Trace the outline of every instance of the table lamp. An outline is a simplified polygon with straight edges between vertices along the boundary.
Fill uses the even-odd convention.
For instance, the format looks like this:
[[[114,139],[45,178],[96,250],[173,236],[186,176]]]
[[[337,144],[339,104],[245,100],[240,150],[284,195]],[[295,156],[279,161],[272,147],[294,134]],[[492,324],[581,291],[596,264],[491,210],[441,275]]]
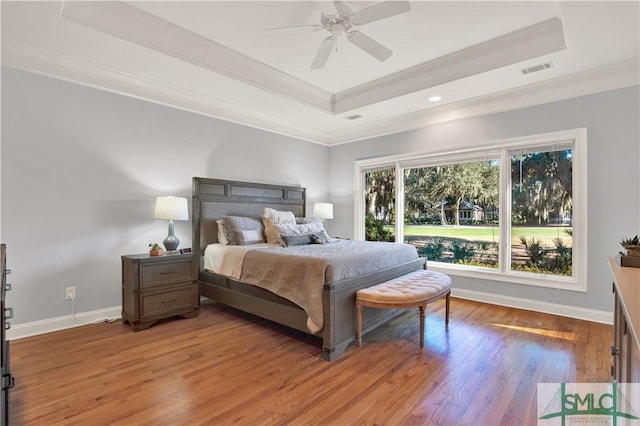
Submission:
[[[164,246],[167,251],[173,251],[177,250],[179,243],[179,239],[174,234],[174,220],[188,220],[188,203],[187,198],[171,196],[158,196],[156,199],[154,219],[162,219],[169,220],[168,236],[166,238],[163,242]]]
[[[312,216],[315,217],[320,218],[324,221],[326,219],[333,219],[333,203],[315,203],[314,205],[313,212]]]

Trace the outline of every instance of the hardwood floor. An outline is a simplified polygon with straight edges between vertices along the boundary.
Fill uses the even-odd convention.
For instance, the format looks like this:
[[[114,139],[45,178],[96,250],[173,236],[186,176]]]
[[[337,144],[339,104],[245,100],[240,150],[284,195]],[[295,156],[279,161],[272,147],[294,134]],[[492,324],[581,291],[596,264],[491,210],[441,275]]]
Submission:
[[[414,424],[536,424],[536,391],[538,382],[610,382],[611,326],[456,299],[452,299],[449,329],[444,328],[444,300],[428,305],[425,348],[419,349],[418,309],[406,312],[379,329],[364,336],[362,348],[352,345],[338,361],[323,361],[318,341],[216,304],[203,304],[199,318],[164,321],[147,330],[136,333],[120,322],[92,325],[10,342],[16,386],[11,395],[11,419],[13,425],[150,425],[375,424],[379,425]]]

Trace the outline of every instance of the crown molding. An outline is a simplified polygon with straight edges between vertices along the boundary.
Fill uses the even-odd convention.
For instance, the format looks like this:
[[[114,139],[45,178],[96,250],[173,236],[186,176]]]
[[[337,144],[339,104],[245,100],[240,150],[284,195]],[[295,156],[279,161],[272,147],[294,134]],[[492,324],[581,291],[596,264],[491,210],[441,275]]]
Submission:
[[[93,29],[145,47],[192,64],[277,94],[305,104],[319,110],[331,113],[333,105],[333,94],[303,81],[295,77],[188,30],[121,1],[98,2],[94,1],[65,1],[60,12],[62,17]]]
[[[139,76],[87,60],[8,38],[2,37],[2,59],[3,65],[99,89],[148,101],[310,142],[331,146],[407,131],[439,123],[512,110],[640,84],[640,60],[632,60],[614,65],[554,79],[499,93],[431,108],[341,130],[324,132],[293,124],[291,120],[287,120],[155,80]]]
[[[114,93],[148,101],[214,118],[311,142],[325,145],[329,144],[328,133],[292,124],[290,120],[283,120],[276,116],[251,109],[156,80],[137,75],[71,55],[42,48],[3,36],[2,41],[2,65]]]
[[[544,81],[498,93],[397,116],[338,131],[329,132],[329,145],[337,145],[416,129],[440,123],[513,110],[626,87],[640,85],[640,59],[636,59],[616,64]]]
[[[418,91],[530,59],[562,50],[566,48],[562,21],[557,17],[478,44],[415,66],[336,94],[334,113],[342,113],[371,104]]]
[[[83,2],[73,1],[64,3],[59,16],[85,26],[192,64],[285,97],[332,115],[343,113],[361,107],[529,59],[561,50],[566,48],[562,21],[556,17],[415,66],[336,94],[328,92],[177,25],[123,2]]]

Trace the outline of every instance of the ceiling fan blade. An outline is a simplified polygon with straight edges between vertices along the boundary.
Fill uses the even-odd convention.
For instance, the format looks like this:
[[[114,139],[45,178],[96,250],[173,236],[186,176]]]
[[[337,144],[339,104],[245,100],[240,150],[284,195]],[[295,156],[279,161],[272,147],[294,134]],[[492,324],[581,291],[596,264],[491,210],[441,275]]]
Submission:
[[[307,24],[305,25],[300,25],[288,26],[278,27],[266,28],[262,30],[265,31],[271,31],[276,30],[289,29],[307,27],[313,27],[313,31],[317,31],[323,28],[319,25],[315,24]]]
[[[352,31],[348,33],[348,40],[352,43],[365,51],[379,60],[384,61],[390,57],[393,53],[391,50],[372,39],[368,36],[358,31]]]
[[[410,11],[411,7],[408,1],[404,0],[397,1],[393,0],[387,0],[373,5],[369,7],[356,12],[352,15],[352,23],[355,25],[362,25],[379,20],[393,16]]]
[[[348,6],[341,1],[333,1],[333,3],[340,16],[349,16],[353,14],[353,10]]]
[[[320,69],[324,67],[337,40],[335,36],[330,36],[324,39],[316,55],[311,66],[312,69]]]

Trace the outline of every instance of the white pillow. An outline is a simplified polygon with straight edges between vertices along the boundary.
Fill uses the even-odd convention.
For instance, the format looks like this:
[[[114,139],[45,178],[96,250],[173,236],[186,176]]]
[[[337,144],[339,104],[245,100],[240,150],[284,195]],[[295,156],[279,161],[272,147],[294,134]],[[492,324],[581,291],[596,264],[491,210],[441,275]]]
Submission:
[[[227,233],[222,219],[216,221],[218,228],[218,242],[223,245],[228,245],[229,243]]]
[[[261,230],[257,229],[253,229],[249,230],[242,230],[236,231],[238,245],[247,245],[251,244],[264,243],[264,238]]]
[[[290,211],[279,211],[271,208],[265,207],[262,214],[265,234],[267,243],[271,243],[282,244],[279,237],[280,233],[276,226],[279,225],[295,225],[296,223],[295,215]]]
[[[275,224],[296,224],[296,219],[294,214],[290,211],[279,211],[271,208],[265,207],[262,214],[263,219],[265,219]]]

